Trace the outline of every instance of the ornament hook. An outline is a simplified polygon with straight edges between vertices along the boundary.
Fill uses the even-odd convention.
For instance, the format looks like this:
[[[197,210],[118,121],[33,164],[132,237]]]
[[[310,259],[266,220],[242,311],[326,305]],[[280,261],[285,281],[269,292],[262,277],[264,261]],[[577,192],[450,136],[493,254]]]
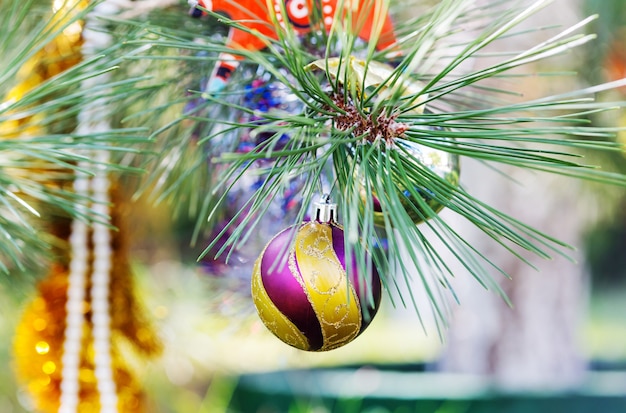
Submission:
[[[331,202],[330,194],[324,194],[319,202],[315,203],[316,210],[315,215],[315,221],[323,223],[336,222],[337,204]]]

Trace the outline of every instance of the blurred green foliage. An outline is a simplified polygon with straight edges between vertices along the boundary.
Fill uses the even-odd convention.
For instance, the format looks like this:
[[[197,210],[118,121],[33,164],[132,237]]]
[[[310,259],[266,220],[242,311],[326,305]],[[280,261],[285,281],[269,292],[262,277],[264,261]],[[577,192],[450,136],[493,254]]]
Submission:
[[[626,245],[626,214],[624,210],[626,203],[626,192],[621,189],[611,193],[600,191],[597,195],[599,204],[607,206],[604,217],[594,226],[588,230],[584,242],[585,255],[592,278],[592,286],[603,289],[626,288],[626,257],[624,253]],[[626,3],[622,0],[584,0],[582,14],[597,14],[598,18],[589,26],[589,32],[596,34],[598,39],[585,47],[585,57],[578,69],[581,76],[590,83],[613,81],[620,74],[615,70],[621,63],[626,69]],[[605,161],[612,163],[616,169],[622,171],[626,170],[626,153],[616,152]],[[622,123],[626,117],[626,113],[622,111],[609,118],[591,118],[594,123],[601,124],[610,122],[614,127],[616,123]],[[626,91],[621,89],[616,93],[621,93],[623,98],[626,98]],[[624,124],[618,124],[619,127],[626,127]]]
[[[608,288],[612,289],[617,287],[626,288],[626,215],[622,212],[620,215],[607,219],[600,223],[590,230],[585,239],[585,248],[588,265],[593,278],[593,286],[600,288]]]

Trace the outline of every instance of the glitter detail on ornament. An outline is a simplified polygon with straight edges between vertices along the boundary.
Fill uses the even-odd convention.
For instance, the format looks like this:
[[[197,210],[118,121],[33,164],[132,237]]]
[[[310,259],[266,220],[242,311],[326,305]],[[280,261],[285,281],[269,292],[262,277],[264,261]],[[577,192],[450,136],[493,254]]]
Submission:
[[[308,351],[326,351],[340,347],[352,341],[363,332],[372,320],[379,307],[382,289],[380,279],[375,269],[371,265],[371,274],[362,274],[366,269],[359,269],[354,260],[351,264],[351,274],[346,273],[346,257],[343,228],[333,220],[311,221],[283,230],[269,242],[255,263],[252,279],[252,297],[260,318],[269,330],[280,339],[291,346]],[[334,206],[326,198],[317,208],[316,217],[335,217]],[[365,275],[369,280],[363,282]]]

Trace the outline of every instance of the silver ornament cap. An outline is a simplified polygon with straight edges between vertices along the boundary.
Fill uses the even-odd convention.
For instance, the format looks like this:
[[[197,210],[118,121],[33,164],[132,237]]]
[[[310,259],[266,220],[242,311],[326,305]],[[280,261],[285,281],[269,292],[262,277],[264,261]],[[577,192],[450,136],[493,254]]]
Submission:
[[[316,221],[323,223],[336,222],[337,208],[337,204],[331,202],[330,195],[324,194],[319,202],[315,203],[316,210],[314,216]]]

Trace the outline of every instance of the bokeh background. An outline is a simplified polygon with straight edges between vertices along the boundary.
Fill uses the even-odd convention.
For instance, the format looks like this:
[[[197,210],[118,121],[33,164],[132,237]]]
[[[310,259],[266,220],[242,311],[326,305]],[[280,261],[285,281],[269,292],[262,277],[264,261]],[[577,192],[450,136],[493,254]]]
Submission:
[[[510,307],[494,294],[483,290],[459,268],[456,287],[462,304],[455,306],[449,330],[441,338],[424,308],[425,322],[421,324],[412,308],[395,307],[385,298],[380,314],[362,336],[347,346],[322,355],[294,350],[275,339],[260,322],[251,303],[246,277],[214,277],[194,260],[203,246],[189,247],[190,221],[171,221],[171,211],[165,206],[155,208],[143,199],[134,206],[132,257],[141,298],[156,323],[166,349],[158,360],[128,359],[147,389],[152,413],[220,412],[453,412],[592,411],[626,411],[626,191],[513,170],[505,171],[514,181],[463,159],[462,183],[470,193],[576,247],[570,254],[575,262],[561,257],[545,262],[533,259],[537,271],[496,249],[490,250],[488,242],[459,222],[456,227],[475,243],[481,243],[491,258],[514,276],[513,281],[501,280],[514,305]],[[622,0],[558,0],[527,22],[527,26],[552,28],[571,24],[592,13],[600,16],[588,28],[599,37],[588,46],[524,70],[540,72],[566,69],[577,73],[563,78],[527,77],[508,85],[526,99],[626,77],[626,3]],[[23,306],[35,290],[28,282],[0,282],[0,365],[8,367],[0,370],[0,413],[31,412],[29,399],[13,378],[11,352],[12,336]],[[538,42],[546,34],[540,31],[509,44],[499,42],[498,48],[522,49]],[[626,127],[626,113],[613,111],[610,116],[589,118],[596,123]],[[594,161],[626,170],[624,153]],[[599,99],[626,100],[626,90],[617,90]],[[619,137],[626,144],[626,134]]]

